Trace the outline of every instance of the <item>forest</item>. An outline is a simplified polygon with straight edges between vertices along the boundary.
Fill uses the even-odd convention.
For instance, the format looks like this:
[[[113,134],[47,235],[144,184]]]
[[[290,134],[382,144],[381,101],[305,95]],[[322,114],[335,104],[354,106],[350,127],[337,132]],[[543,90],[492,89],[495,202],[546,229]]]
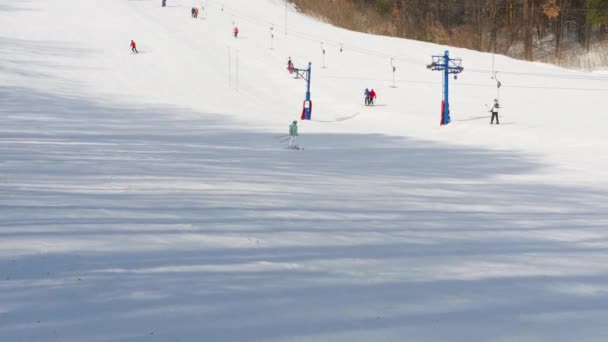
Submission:
[[[322,0],[290,0],[302,11],[319,17],[335,25],[358,31],[420,40],[478,50],[503,54],[522,59],[557,62],[570,55],[602,48],[608,40],[608,0]]]

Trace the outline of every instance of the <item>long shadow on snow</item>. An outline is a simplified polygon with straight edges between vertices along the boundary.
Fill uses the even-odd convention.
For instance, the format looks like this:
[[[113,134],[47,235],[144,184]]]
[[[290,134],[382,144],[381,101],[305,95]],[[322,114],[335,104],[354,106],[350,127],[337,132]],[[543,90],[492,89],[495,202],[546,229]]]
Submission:
[[[607,293],[599,290],[589,298],[576,293],[577,286],[596,287],[608,280],[605,273],[581,266],[579,274],[563,258],[593,265],[605,243],[606,193],[598,190],[501,180],[501,176],[527,174],[542,166],[517,153],[460,148],[403,138],[374,135],[307,134],[304,124],[301,140],[307,150],[287,151],[269,134],[244,131],[220,115],[201,115],[181,109],[96,103],[84,98],[59,96],[24,88],[4,87],[0,89],[0,218],[0,247],[0,279],[4,279],[0,300],[6,307],[0,329],[7,340],[34,340],[56,335],[66,341],[90,340],[103,330],[108,340],[150,341],[251,340],[298,337],[332,340],[374,339],[388,329],[415,339],[494,340],[524,336],[556,341],[584,333],[591,337],[605,331],[595,322],[603,317]],[[538,266],[525,270],[527,260],[555,258],[556,265],[549,273]],[[484,261],[512,266],[512,272],[485,275]],[[552,239],[552,235],[581,235],[581,239]],[[421,273],[420,267],[437,268],[437,273]],[[573,323],[569,311],[586,318]],[[192,238],[214,242],[196,245]],[[546,315],[542,321],[530,317]]]

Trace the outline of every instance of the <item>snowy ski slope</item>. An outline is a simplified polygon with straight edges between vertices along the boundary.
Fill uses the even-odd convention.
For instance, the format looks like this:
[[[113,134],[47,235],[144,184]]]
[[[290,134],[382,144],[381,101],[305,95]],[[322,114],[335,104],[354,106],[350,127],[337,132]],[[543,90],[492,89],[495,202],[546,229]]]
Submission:
[[[603,126],[608,72],[585,73],[495,56],[494,67],[500,80],[501,125],[490,125],[487,107],[498,94],[492,76],[492,55],[438,45],[345,31],[302,15],[279,0],[168,0],[164,9],[158,0],[0,0],[0,341],[606,341],[608,313],[608,144]],[[426,70],[432,56],[447,50],[463,60],[464,72],[451,82],[452,124],[440,128],[441,74]],[[312,62],[312,122],[299,122],[301,151],[287,150],[281,140],[291,120],[299,118],[306,84],[285,71],[288,56],[301,68]],[[363,107],[363,91],[367,86],[379,92],[376,107]],[[190,17],[191,6],[207,5],[197,20]],[[397,69],[396,88],[392,88],[391,57]],[[136,40],[140,54],[130,54],[129,40]],[[234,24],[240,28],[239,39],[231,37]]]

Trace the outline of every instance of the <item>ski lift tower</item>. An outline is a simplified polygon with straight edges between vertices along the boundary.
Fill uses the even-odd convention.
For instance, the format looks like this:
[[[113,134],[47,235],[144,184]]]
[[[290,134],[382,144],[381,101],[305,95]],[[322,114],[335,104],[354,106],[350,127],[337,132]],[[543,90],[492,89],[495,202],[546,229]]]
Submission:
[[[308,69],[293,69],[297,77],[301,77],[306,80],[307,85],[307,89],[301,117],[301,120],[311,120],[312,104],[310,91],[311,71],[311,62],[308,62]]]
[[[447,49],[443,56],[432,55],[432,64],[427,65],[427,69],[435,71],[444,71],[443,90],[443,97],[441,113],[441,125],[446,125],[450,123],[449,98],[449,75],[454,73],[454,79],[458,79],[456,75],[463,71],[462,62],[460,58],[455,58],[453,59],[449,57],[449,52]]]

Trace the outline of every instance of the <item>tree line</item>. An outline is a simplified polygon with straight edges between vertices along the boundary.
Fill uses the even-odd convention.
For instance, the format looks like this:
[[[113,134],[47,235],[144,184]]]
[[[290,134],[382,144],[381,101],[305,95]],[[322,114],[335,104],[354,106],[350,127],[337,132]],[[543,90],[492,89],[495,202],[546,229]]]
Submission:
[[[355,30],[421,40],[510,55],[530,60],[549,55],[553,55],[558,58],[564,49],[582,47],[589,50],[592,44],[608,39],[608,0],[323,0],[290,0],[303,10],[324,17],[335,24]]]

